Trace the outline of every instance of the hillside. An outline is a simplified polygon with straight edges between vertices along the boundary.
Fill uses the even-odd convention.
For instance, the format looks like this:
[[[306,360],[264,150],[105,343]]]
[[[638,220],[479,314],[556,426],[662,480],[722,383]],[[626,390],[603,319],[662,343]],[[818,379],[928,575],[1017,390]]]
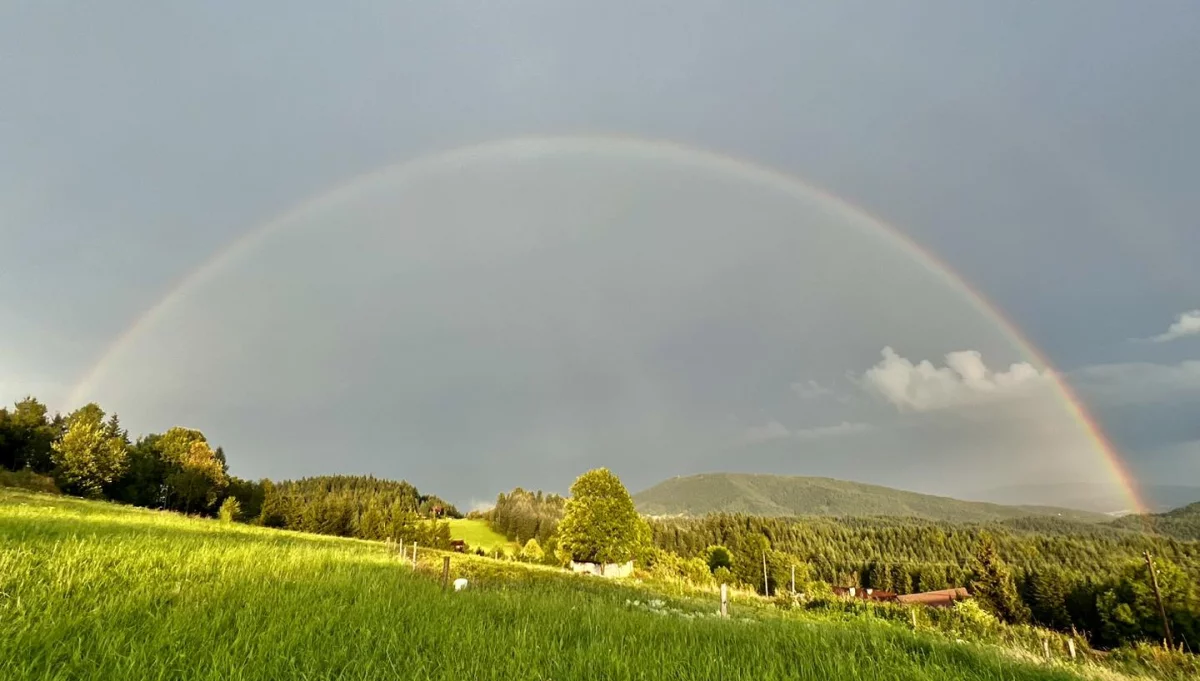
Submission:
[[[1200,540],[1200,502],[1196,502],[1161,514],[1132,515],[1123,517],[1109,524],[1118,527],[1142,531],[1149,531],[1183,540]]]
[[[650,515],[703,515],[711,513],[739,513],[763,516],[897,516],[961,522],[982,522],[1032,516],[1052,516],[1094,522],[1106,519],[1104,515],[1083,511],[1045,506],[1010,506],[981,502],[971,502],[872,485],[817,477],[714,473],[668,479],[633,496],[640,512]]]
[[[157,678],[188,679],[344,679],[652,679],[669,669],[672,679],[756,678],[922,679],[1066,681],[1090,677],[1100,668],[1064,661],[1046,663],[1035,655],[909,630],[907,612],[896,623],[864,617],[850,621],[788,618],[736,601],[736,618],[716,618],[712,594],[705,601],[657,600],[655,594],[542,568],[453,554],[451,576],[469,575],[470,587],[460,594],[438,588],[442,556],[428,551],[419,571],[396,559],[382,543],[288,532],[68,498],[0,490],[0,677],[90,681]]]

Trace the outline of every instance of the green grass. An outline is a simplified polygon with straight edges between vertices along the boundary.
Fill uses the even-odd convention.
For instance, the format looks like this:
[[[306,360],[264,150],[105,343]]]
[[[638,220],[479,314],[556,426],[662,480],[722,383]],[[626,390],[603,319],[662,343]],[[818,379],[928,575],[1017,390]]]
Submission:
[[[496,547],[504,547],[511,553],[520,549],[515,544],[488,526],[487,522],[482,520],[460,519],[449,520],[452,539],[459,539],[464,540],[472,551],[480,547],[486,552],[490,552]]]
[[[442,592],[434,576],[409,568],[380,544],[278,531],[46,495],[0,489],[0,679],[208,679],[215,680],[286,679],[883,679],[1076,679],[1074,671],[1016,660],[984,645],[961,644],[882,622],[861,621],[850,623],[788,620],[779,615],[721,618],[711,617],[712,602],[685,601],[650,607],[630,603],[639,591],[548,569],[525,569],[479,558],[453,555],[452,576],[471,574],[472,587],[462,593]],[[427,563],[438,566],[441,557],[427,552]]]

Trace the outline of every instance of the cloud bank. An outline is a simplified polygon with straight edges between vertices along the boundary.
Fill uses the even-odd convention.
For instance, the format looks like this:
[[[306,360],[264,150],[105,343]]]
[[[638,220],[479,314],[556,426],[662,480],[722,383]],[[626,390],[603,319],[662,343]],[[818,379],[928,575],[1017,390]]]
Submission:
[[[1153,342],[1161,343],[1173,341],[1185,337],[1195,335],[1200,335],[1200,309],[1196,309],[1178,315],[1175,322],[1170,326],[1166,332],[1152,338]]]
[[[864,384],[901,411],[926,412],[947,409],[970,404],[1027,395],[1031,389],[1052,384],[1053,378],[1050,372],[1040,370],[1028,363],[1014,363],[1006,371],[993,371],[984,363],[981,352],[972,350],[953,352],[945,355],[945,366],[936,366],[926,359],[916,363],[900,355],[890,346],[882,350],[883,359],[863,375]]]

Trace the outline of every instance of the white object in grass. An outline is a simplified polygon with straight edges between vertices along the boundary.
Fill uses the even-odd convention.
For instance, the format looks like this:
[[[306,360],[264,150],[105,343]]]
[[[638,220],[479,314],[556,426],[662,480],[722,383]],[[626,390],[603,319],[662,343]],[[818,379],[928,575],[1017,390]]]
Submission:
[[[454,590],[459,591],[467,587],[468,581],[466,578],[459,578],[453,581]]]

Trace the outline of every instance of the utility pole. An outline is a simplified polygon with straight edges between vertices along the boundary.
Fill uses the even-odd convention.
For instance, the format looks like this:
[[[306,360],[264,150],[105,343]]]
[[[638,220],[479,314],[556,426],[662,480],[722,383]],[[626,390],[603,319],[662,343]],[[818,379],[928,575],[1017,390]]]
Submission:
[[[1156,573],[1150,552],[1146,550],[1145,557],[1149,570],[1152,585],[1156,598],[1162,620],[1165,640],[1169,648],[1174,648],[1173,638],[1157,580]]]

